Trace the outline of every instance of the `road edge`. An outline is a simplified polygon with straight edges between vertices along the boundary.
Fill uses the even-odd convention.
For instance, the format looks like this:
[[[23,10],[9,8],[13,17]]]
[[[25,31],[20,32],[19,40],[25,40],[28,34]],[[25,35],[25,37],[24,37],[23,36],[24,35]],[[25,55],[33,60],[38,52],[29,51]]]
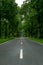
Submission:
[[[28,38],[27,36],[27,39],[40,45],[43,45],[42,43],[38,42]]]
[[[11,39],[0,44],[1,45],[3,45],[13,40],[15,38]]]

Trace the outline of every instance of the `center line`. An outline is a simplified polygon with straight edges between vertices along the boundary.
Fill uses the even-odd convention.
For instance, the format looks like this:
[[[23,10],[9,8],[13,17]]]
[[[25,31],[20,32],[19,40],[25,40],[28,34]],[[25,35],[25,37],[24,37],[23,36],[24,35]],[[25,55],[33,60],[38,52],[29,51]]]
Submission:
[[[24,42],[21,42],[21,46],[23,43]]]
[[[20,49],[20,59],[23,59],[23,49]]]

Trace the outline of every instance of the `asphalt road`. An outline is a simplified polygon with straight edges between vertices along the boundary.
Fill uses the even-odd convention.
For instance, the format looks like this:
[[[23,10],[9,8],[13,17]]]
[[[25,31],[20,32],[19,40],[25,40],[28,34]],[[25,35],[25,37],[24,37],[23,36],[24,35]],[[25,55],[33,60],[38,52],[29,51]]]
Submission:
[[[43,65],[43,45],[41,45],[26,39],[27,38],[16,38],[18,39],[14,39],[10,41],[5,43],[5,44],[0,45],[0,65]]]

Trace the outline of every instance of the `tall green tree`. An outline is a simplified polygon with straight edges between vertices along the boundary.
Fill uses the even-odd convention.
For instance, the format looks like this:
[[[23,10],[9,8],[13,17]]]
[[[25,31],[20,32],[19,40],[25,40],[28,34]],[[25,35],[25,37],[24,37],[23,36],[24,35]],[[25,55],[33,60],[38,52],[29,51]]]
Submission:
[[[43,33],[42,35],[43,31],[43,11],[42,13],[43,9],[43,3],[42,5],[43,1],[41,0],[31,0],[30,2],[27,0],[23,3],[23,4],[21,8],[21,15],[24,15],[25,23],[24,22],[25,27],[24,25],[25,28],[24,28],[26,35],[29,36],[41,38],[43,38]],[[26,32],[27,32],[28,33],[26,33]]]
[[[4,34],[5,39],[6,38],[11,36],[15,36],[14,35],[18,27],[19,23],[19,21],[17,17],[16,17],[19,12],[18,11],[18,7],[16,3],[15,4],[15,0],[6,0],[8,1],[4,0],[0,0],[0,36],[1,38]],[[17,35],[16,34],[16,36],[17,36]]]

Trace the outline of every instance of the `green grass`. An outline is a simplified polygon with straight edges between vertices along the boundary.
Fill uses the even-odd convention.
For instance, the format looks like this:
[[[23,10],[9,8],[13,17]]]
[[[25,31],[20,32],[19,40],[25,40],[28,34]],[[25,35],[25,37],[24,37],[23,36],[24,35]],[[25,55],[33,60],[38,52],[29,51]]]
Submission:
[[[30,38],[29,36],[29,39],[39,43],[39,44],[43,44],[43,39],[34,38]]]
[[[1,44],[7,41],[14,39],[15,38],[5,38],[7,39],[1,38],[0,40],[0,44]]]

